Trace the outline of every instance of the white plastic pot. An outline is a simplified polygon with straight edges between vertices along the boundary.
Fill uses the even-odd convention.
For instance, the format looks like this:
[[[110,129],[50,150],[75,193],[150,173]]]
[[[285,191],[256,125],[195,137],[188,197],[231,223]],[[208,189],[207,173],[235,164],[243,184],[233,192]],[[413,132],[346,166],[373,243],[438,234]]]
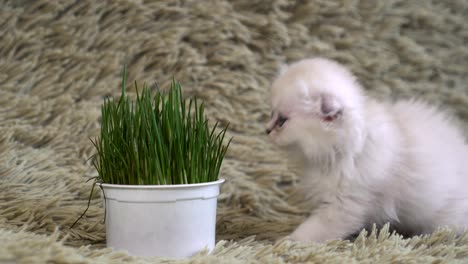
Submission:
[[[220,185],[225,181],[221,179],[217,181],[198,184],[176,185],[126,185],[100,184],[104,194],[106,210],[106,238],[107,246],[116,250],[126,250],[130,255],[139,256],[155,256],[173,258],[182,258],[189,257],[206,248],[210,251],[214,248],[215,242],[216,218],[217,198],[220,191]]]

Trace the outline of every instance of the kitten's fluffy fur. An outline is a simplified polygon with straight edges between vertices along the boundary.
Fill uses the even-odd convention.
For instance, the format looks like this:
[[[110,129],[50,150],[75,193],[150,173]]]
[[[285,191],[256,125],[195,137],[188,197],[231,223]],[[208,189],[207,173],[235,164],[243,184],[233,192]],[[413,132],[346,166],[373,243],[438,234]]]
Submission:
[[[468,147],[461,132],[445,114],[423,103],[414,101],[402,101],[395,103],[381,103],[366,97],[354,76],[345,68],[336,62],[322,58],[313,58],[299,61],[286,67],[272,84],[271,92],[272,118],[267,125],[267,130],[273,142],[299,157],[304,163],[304,174],[301,180],[309,199],[316,205],[310,217],[291,234],[293,240],[319,242],[331,239],[345,238],[372,224],[382,225],[388,222],[400,232],[410,234],[430,233],[438,227],[449,226],[461,231],[468,227]]]

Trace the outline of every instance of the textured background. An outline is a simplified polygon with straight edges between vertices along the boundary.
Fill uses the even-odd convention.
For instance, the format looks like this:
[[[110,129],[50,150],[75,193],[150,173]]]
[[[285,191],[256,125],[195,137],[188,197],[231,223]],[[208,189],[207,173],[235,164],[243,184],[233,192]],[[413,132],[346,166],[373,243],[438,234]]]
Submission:
[[[87,214],[72,231],[69,227],[85,208],[91,184],[84,181],[97,174],[87,160],[95,151],[88,138],[98,135],[100,108],[104,95],[118,96],[121,70],[124,64],[128,65],[130,83],[136,80],[166,88],[173,76],[183,84],[185,95],[195,95],[205,101],[209,119],[231,124],[229,133],[234,139],[224,163],[221,176],[229,180],[223,186],[218,209],[218,239],[222,240],[212,256],[198,256],[200,262],[242,262],[256,261],[274,262],[311,260],[337,262],[366,259],[381,262],[413,259],[419,261],[450,260],[467,256],[468,238],[455,239],[446,231],[424,238],[405,240],[383,233],[379,239],[358,239],[355,244],[337,241],[324,245],[304,245],[288,242],[272,243],[292,230],[307,214],[294,192],[295,175],[293,166],[288,167],[284,157],[269,142],[263,131],[269,112],[267,100],[268,88],[279,64],[318,55],[338,60],[352,69],[371,96],[383,99],[418,97],[446,107],[462,120],[461,125],[468,129],[468,5],[465,0],[398,0],[378,1],[366,0],[262,1],[258,0],[182,1],[123,1],[78,1],[18,0],[0,2],[0,245],[0,260],[85,262],[132,261],[149,262],[153,259],[135,259],[103,248],[105,237],[102,205],[98,192]]]

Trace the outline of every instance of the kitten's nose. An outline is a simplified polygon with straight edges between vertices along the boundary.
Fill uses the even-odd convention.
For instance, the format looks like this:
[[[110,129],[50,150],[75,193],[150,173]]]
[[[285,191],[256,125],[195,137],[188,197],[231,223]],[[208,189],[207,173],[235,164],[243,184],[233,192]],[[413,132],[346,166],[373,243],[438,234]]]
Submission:
[[[275,126],[276,121],[276,117],[272,117],[272,118],[265,126],[265,132],[268,134],[270,134],[274,128]]]

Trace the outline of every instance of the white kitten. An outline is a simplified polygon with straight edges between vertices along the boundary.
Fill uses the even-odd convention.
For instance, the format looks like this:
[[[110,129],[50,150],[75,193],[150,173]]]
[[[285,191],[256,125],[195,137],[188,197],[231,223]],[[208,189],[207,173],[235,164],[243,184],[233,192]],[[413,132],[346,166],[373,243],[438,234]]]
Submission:
[[[425,104],[414,101],[402,101],[394,104],[380,103],[366,97],[356,79],[347,69],[335,62],[321,58],[314,58],[299,61],[287,67],[274,82],[271,89],[272,119],[267,125],[267,130],[273,142],[300,157],[304,165],[304,174],[300,181],[309,199],[316,205],[312,215],[291,234],[293,240],[320,242],[331,239],[345,238],[374,223],[382,225],[388,222],[400,232],[408,234],[430,233],[438,227],[447,226],[456,228],[459,232],[468,227],[468,147],[461,132],[444,114]]]

